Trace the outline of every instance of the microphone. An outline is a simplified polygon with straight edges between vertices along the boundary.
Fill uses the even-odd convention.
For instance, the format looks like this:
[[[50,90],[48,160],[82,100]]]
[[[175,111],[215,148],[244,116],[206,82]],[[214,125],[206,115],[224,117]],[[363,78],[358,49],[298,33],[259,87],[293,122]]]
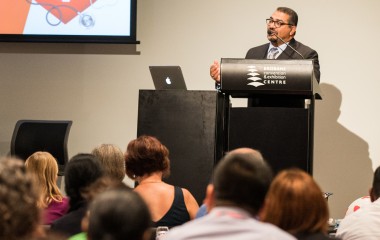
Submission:
[[[277,33],[271,30],[269,28],[267,32],[268,34],[272,34],[274,35],[279,39],[290,48],[300,56],[303,58],[301,59],[305,59],[303,55],[294,48],[291,46],[280,37],[276,34]]]

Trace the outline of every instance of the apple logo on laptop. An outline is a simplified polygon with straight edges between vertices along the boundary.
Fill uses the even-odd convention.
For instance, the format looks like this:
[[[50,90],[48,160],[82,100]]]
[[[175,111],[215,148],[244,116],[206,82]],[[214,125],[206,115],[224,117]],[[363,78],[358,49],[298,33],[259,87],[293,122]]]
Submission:
[[[170,78],[168,77],[167,76],[166,80],[165,80],[168,85],[170,85],[172,83]]]

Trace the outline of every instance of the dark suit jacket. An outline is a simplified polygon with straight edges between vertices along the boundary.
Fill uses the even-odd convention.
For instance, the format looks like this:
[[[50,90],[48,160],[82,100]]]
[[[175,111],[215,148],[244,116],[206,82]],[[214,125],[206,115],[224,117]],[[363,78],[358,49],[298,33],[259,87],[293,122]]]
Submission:
[[[318,53],[314,50],[307,46],[299,42],[294,39],[292,39],[289,43],[290,46],[291,46],[299,52],[304,58],[305,59],[313,59],[314,61],[314,70],[315,76],[318,82],[320,81],[320,67],[318,57]],[[268,43],[249,49],[246,55],[246,59],[265,59],[267,58],[267,54],[269,47],[269,43]],[[302,57],[292,49],[289,47],[286,47],[285,51],[282,52],[277,58],[278,60],[295,59],[302,59]]]

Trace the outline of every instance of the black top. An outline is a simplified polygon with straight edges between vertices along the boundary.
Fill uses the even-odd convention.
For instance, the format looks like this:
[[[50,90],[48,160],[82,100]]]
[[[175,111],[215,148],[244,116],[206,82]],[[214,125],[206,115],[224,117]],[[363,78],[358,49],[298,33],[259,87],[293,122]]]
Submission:
[[[295,237],[299,240],[331,240],[333,239],[338,240],[337,238],[331,237],[328,236],[328,235],[318,232],[320,233],[312,233],[300,234],[296,234]]]
[[[187,210],[184,200],[184,198],[182,190],[180,187],[175,186],[174,189],[174,199],[172,204],[170,208],[166,214],[158,221],[153,223],[155,227],[160,226],[165,226],[172,227],[180,225],[190,220],[190,216]]]

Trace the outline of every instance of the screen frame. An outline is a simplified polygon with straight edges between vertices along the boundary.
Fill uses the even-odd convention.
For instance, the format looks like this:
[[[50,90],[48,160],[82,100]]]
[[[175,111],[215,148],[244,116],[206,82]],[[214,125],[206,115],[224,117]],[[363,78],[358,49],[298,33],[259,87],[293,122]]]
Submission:
[[[141,42],[136,40],[137,18],[137,0],[131,0],[130,29],[130,36],[97,35],[51,35],[43,34],[39,35],[31,34],[0,34],[0,42],[25,42],[48,43],[98,43],[121,44],[138,44]]]

